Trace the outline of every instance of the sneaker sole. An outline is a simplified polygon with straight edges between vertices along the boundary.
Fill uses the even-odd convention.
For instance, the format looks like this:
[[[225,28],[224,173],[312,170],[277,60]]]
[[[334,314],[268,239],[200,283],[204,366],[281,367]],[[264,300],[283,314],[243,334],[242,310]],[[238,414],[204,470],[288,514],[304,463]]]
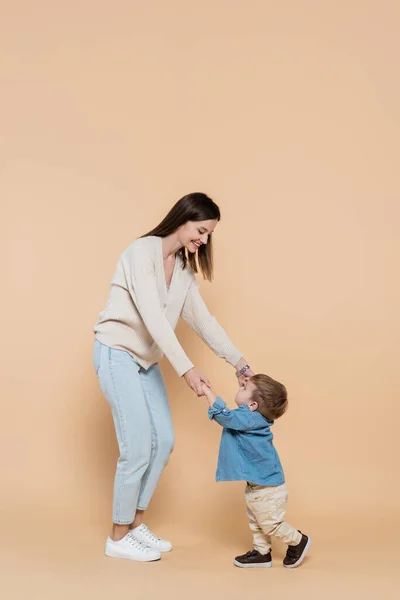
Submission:
[[[106,550],[105,555],[106,557],[111,558],[116,558],[135,561],[136,562],[153,562],[161,560],[161,556],[154,558],[148,559],[150,558],[135,558],[131,556],[117,553],[114,553]]]
[[[292,565],[287,565],[283,564],[284,567],[287,568],[295,568],[300,565],[303,561],[312,543],[312,539],[309,537],[306,545],[301,556],[300,557],[297,562]]]
[[[259,563],[245,564],[239,562],[235,560],[234,561],[234,565],[241,568],[271,568],[272,566],[272,562]]]

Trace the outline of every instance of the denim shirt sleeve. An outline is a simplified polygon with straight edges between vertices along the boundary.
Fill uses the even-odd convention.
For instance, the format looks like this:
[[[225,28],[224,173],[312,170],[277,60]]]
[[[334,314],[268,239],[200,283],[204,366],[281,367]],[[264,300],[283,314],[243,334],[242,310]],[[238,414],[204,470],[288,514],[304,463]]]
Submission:
[[[212,407],[208,411],[209,420],[213,419],[223,427],[240,431],[244,431],[252,429],[254,423],[252,411],[246,407],[231,410],[226,407],[226,403],[220,398],[217,398]]]

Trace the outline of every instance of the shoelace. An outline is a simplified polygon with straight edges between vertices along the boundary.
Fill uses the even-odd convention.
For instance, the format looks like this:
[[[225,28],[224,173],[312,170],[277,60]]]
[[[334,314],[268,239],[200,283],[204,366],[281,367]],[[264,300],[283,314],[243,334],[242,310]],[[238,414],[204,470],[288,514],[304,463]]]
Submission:
[[[245,554],[246,555],[244,556],[249,558],[253,556],[255,556],[259,553],[257,551],[253,549],[253,550],[249,551]]]
[[[142,531],[147,538],[153,542],[158,542],[160,538],[159,538],[152,533],[147,527],[148,526],[143,525],[142,527]]]
[[[137,549],[142,550],[147,550],[146,546],[145,546],[131,534],[128,534],[128,536],[126,536],[126,540],[129,544],[133,546]]]

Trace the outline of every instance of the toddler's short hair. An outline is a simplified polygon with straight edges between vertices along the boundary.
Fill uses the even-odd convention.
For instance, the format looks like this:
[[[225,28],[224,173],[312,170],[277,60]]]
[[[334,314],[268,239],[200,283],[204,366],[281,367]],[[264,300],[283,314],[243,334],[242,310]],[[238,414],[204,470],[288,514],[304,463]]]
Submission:
[[[262,374],[258,374],[250,378],[250,380],[256,387],[252,395],[251,400],[257,402],[258,406],[258,411],[266,418],[272,421],[282,416],[286,410],[288,405],[287,392],[285,386],[266,375]]]

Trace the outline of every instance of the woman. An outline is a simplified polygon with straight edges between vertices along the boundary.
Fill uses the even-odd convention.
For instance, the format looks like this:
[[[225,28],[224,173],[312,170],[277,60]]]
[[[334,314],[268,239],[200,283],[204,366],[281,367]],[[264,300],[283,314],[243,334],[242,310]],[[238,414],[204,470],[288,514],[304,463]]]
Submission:
[[[220,218],[219,207],[203,193],[192,193],[179,200],[160,224],[150,232],[130,245],[120,257],[111,286],[108,302],[95,327],[94,365],[104,394],[111,407],[120,452],[114,484],[113,517],[112,531],[106,543],[106,556],[143,561],[159,560],[162,552],[171,551],[171,543],[155,536],[141,521],[173,447],[173,428],[167,395],[158,363],[164,354],[179,375],[198,396],[202,395],[202,384],[210,385],[208,380],[190,361],[173,332],[181,315],[214,352],[235,367],[237,376],[242,378],[254,375],[241,352],[235,348],[222,328],[209,312],[200,295],[195,276],[199,266],[204,278],[211,281],[213,274],[212,235]]]

